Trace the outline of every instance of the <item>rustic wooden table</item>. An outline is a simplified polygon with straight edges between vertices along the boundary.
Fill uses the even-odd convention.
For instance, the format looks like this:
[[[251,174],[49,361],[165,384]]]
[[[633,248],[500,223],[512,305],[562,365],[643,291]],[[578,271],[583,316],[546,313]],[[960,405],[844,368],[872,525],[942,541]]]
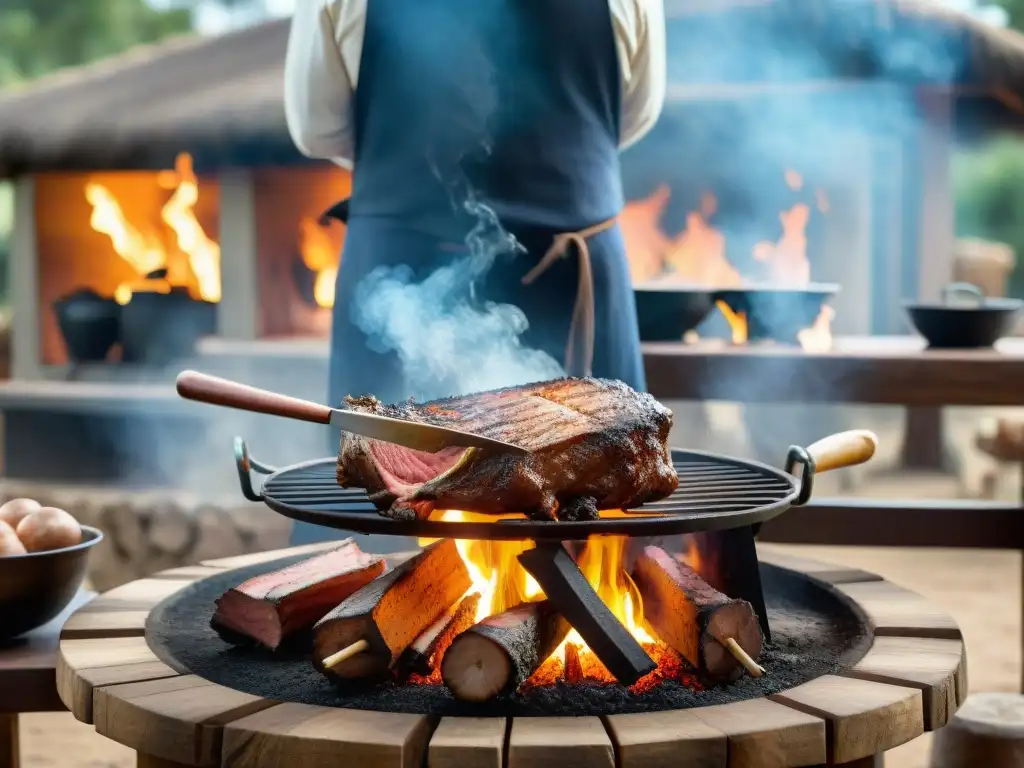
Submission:
[[[312,768],[345,764],[369,768],[473,768],[477,766],[520,768],[560,764],[604,768],[658,768],[688,764],[741,768],[825,765],[876,766],[885,751],[947,723],[967,692],[964,644],[953,619],[919,596],[865,572],[784,555],[764,546],[761,559],[804,573],[847,595],[860,606],[874,631],[873,643],[863,658],[851,668],[762,699],[695,709],[597,718],[445,718],[279,703],[229,689],[161,663],[146,643],[145,617],[158,602],[195,580],[222,570],[333,546],[329,543],[208,562],[159,574],[105,593],[69,620],[61,637],[58,676],[59,695],[75,717],[138,752],[138,765],[150,768],[180,768],[184,766],[231,766],[235,768]]]
[[[18,719],[19,713],[62,711],[66,709],[56,691],[56,671],[61,628],[72,614],[86,605],[96,595],[88,590],[80,590],[64,612],[44,626],[13,640],[0,642],[0,768],[16,768],[19,764]]]

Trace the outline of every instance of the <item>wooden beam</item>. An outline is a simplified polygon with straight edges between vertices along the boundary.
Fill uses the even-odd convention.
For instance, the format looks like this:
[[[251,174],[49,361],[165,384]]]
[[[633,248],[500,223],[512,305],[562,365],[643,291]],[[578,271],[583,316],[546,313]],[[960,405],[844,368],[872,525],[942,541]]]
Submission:
[[[18,320],[12,323],[11,334],[12,378],[34,380],[42,378],[39,291],[39,265],[36,228],[35,178],[25,174],[14,181],[14,222],[8,266],[8,286],[12,313]]]
[[[1019,504],[966,501],[910,501],[862,499],[822,499],[801,507],[796,507],[763,525],[759,535],[759,541],[798,544],[903,547],[949,547],[1024,550],[1024,521]]]
[[[219,232],[221,251],[222,298],[217,308],[217,334],[224,338],[246,340],[257,339],[259,332],[258,270],[255,215],[255,192],[251,173],[247,170],[235,169],[221,173],[219,183]]]

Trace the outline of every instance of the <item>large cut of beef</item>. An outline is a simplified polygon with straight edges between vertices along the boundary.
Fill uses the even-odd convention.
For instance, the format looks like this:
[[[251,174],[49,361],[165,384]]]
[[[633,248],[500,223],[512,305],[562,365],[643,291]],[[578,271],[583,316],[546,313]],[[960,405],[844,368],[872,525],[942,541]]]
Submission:
[[[620,381],[587,378],[567,378],[423,403],[383,404],[371,396],[346,398],[349,409],[456,428],[509,442],[529,450],[529,455],[513,455],[472,448],[448,447],[433,455],[343,432],[336,475],[341,486],[365,488],[378,509],[388,516],[403,520],[426,519],[434,509],[454,509],[493,514],[520,513],[539,519],[595,519],[600,509],[627,508],[669,496],[679,484],[667,443],[673,413],[648,394],[635,391]]]

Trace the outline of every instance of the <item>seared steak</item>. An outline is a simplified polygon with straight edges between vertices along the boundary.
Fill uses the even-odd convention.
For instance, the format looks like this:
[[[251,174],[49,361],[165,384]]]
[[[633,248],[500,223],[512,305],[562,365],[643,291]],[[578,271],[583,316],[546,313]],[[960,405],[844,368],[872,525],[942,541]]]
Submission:
[[[526,456],[493,453],[475,448],[447,448],[433,455],[343,432],[337,469],[339,485],[365,488],[375,504],[385,515],[399,519],[427,519],[433,510],[452,509],[494,514],[521,513],[540,519],[595,519],[600,509],[627,508],[668,496],[679,485],[667,444],[673,414],[652,397],[612,380],[567,378],[423,403],[383,404],[371,396],[345,398],[350,409],[461,429],[519,445],[531,452]]]

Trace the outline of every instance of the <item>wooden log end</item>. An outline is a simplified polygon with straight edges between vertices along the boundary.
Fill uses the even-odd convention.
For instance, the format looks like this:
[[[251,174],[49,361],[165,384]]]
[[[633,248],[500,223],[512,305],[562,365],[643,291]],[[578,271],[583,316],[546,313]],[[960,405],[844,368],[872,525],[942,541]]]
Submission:
[[[509,688],[513,672],[511,660],[504,648],[494,641],[477,633],[467,632],[459,636],[449,648],[442,661],[442,680],[459,700],[481,703],[490,700]]]

